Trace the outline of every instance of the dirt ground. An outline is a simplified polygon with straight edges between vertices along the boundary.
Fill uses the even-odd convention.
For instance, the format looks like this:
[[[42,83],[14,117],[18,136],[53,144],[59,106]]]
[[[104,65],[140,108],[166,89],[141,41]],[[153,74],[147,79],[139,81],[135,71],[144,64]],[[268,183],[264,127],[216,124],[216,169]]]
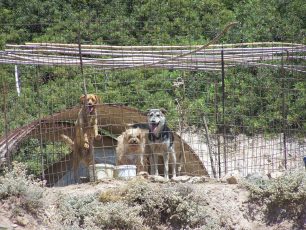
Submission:
[[[271,230],[276,229],[280,230],[291,229],[291,223],[281,223],[268,226],[265,222],[263,216],[262,208],[251,204],[248,201],[248,191],[237,184],[228,184],[209,180],[211,181],[189,185],[196,189],[201,190],[209,199],[208,204],[216,215],[228,215],[231,222],[232,229],[242,229]],[[61,194],[65,194],[71,196],[84,196],[97,193],[110,188],[117,188],[127,183],[126,181],[114,180],[105,180],[100,182],[66,186],[67,187],[47,188],[46,204],[43,214],[50,224],[42,223],[36,218],[17,209],[15,204],[19,202],[17,198],[0,201],[0,230],[7,229],[7,230],[14,229],[18,230],[21,229],[51,229],[53,216],[56,215],[56,210],[54,206],[56,199]]]

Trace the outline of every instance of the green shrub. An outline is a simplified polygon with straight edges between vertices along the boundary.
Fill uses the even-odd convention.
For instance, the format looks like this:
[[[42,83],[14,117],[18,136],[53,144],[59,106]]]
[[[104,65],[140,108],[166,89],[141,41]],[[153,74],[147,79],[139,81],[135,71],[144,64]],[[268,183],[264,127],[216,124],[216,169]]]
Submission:
[[[93,224],[101,229],[146,229],[147,227],[143,224],[144,220],[139,214],[140,210],[140,206],[129,206],[124,202],[109,203],[102,205],[97,206],[93,206],[93,211],[92,213],[94,217],[93,218],[89,217],[84,220],[87,227]],[[91,209],[91,206],[87,207]]]
[[[107,190],[101,193],[99,197],[99,201],[103,203],[114,202],[115,202],[119,201],[123,199],[122,194],[118,192],[118,189],[114,190],[116,189],[110,189],[108,190]]]
[[[58,200],[57,205],[59,217],[58,222],[65,229],[154,229],[157,227],[171,229],[201,228],[202,229],[220,229],[220,226],[227,226],[226,215],[222,216],[218,215],[214,216],[204,195],[198,191],[192,189],[190,185],[170,184],[161,184],[151,183],[141,180],[135,180],[121,187],[104,191],[100,194],[87,196],[75,196],[73,197],[63,196]]]
[[[34,214],[39,213],[39,210],[43,207],[43,203],[44,193],[45,189],[42,186],[42,182],[33,178],[33,176],[28,176],[26,172],[26,168],[25,164],[13,162],[13,167],[12,171],[6,170],[5,175],[0,177],[0,199],[7,199],[13,197],[18,197],[20,201],[19,205],[26,210]]]
[[[153,226],[157,224],[166,226],[175,229],[179,229],[191,227],[191,228],[205,226],[205,229],[217,229],[218,223],[218,217],[212,217],[209,213],[209,208],[205,199],[194,191],[189,185],[171,184],[154,184],[143,181],[136,181],[128,185],[129,189],[126,191],[125,198],[130,205],[138,205],[141,207],[140,214],[144,217],[146,225]]]
[[[250,201],[257,203],[266,207],[265,209],[266,221],[269,223],[275,223],[284,220],[293,220],[296,224],[297,228],[305,227],[306,211],[306,173],[303,171],[296,171],[294,172],[287,173],[283,175],[283,176],[273,180],[248,180],[243,184],[247,187],[250,192]]]
[[[63,196],[59,199],[58,203],[58,207],[60,215],[60,219],[57,221],[60,223],[67,229],[71,228],[72,229],[146,229],[146,227],[143,223],[143,219],[139,216],[140,206],[130,206],[123,201],[103,203],[99,202],[96,195],[92,195],[78,197],[80,196],[71,197]]]

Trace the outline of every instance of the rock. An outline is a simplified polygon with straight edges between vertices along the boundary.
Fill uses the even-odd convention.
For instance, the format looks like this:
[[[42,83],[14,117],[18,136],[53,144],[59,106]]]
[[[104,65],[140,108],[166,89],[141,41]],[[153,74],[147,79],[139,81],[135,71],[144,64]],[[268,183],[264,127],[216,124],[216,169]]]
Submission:
[[[275,172],[271,172],[267,174],[268,178],[271,179],[276,179],[284,175],[284,172],[277,171]]]
[[[189,181],[191,183],[195,183],[193,184],[198,183],[203,183],[208,181],[208,178],[204,176],[200,177],[198,176],[194,176],[196,177],[192,177]]]
[[[231,184],[238,184],[238,181],[241,180],[241,176],[239,172],[240,171],[235,170],[237,171],[230,172],[232,173],[227,173],[226,175],[221,178],[221,182]]]
[[[23,226],[24,227],[29,224],[29,220],[24,217],[18,216],[17,215],[16,222],[19,226]]]
[[[156,182],[163,183],[167,182],[170,180],[163,178],[165,177],[154,175],[149,175],[148,179],[152,182]]]
[[[190,180],[191,178],[192,177],[186,175],[184,176],[178,176],[171,179],[171,181],[176,182],[180,182],[184,183]]]
[[[10,228],[1,224],[0,225],[0,230],[8,230]]]
[[[238,178],[235,176],[231,176],[227,178],[226,179],[227,183],[230,184],[238,184]]]
[[[246,177],[246,179],[251,180],[268,180],[269,178],[268,176],[263,173],[259,172],[255,172],[253,173],[249,173]]]
[[[149,173],[144,171],[142,171],[138,173],[137,176],[142,177],[140,178],[148,179],[149,177]]]

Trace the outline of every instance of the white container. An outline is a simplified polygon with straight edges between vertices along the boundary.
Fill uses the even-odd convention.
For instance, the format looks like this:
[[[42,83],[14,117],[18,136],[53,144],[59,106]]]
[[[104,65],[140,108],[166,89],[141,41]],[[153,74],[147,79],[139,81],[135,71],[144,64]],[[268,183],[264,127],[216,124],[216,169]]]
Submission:
[[[106,164],[95,164],[95,169],[93,169],[93,165],[90,165],[89,167],[89,171],[90,181],[92,181],[104,179],[109,179],[113,178],[114,170],[115,166],[114,165]],[[92,175],[94,175],[93,173],[95,170],[95,177]]]
[[[134,165],[118,165],[120,166],[116,166],[115,171],[115,177],[121,179],[129,179],[135,177],[136,177],[136,166]]]

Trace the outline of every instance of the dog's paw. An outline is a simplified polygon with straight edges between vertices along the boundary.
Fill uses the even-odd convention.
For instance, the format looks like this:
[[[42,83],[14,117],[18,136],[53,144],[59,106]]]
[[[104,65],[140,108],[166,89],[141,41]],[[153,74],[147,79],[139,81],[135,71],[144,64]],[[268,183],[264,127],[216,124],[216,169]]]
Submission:
[[[95,140],[97,141],[101,141],[102,139],[102,135],[99,134],[95,136]]]

